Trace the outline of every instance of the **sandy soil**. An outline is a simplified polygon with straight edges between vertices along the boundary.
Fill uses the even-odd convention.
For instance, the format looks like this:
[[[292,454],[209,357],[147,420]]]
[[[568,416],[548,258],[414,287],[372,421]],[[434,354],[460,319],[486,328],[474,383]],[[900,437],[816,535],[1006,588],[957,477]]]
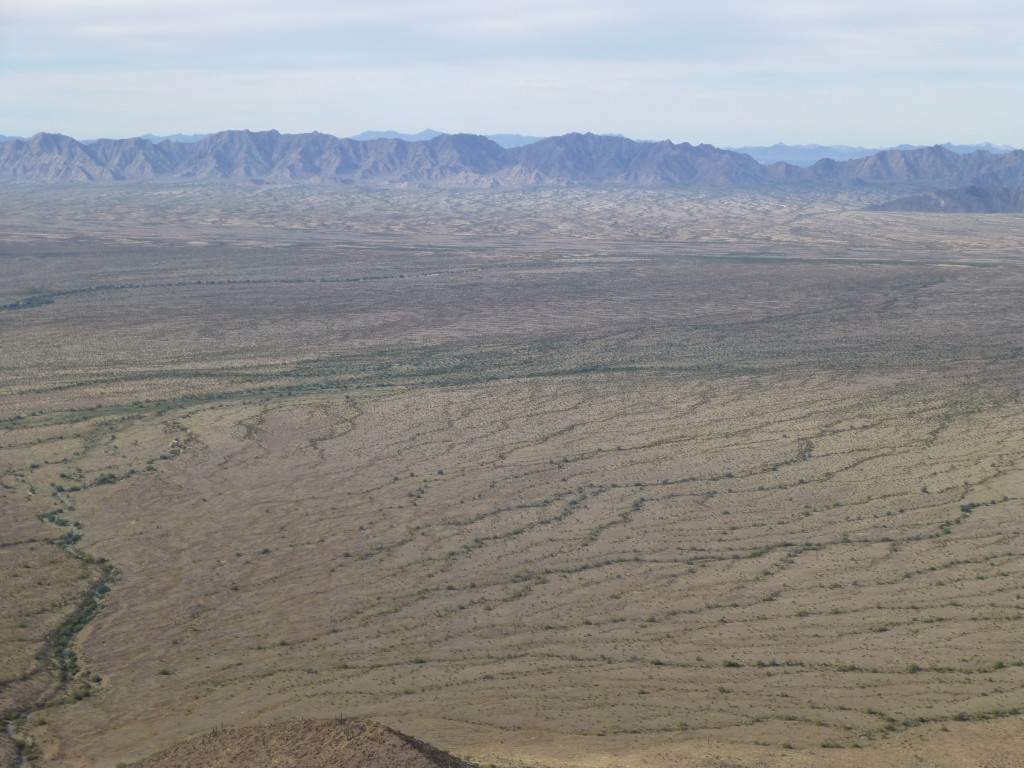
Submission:
[[[483,762],[545,766],[1019,766],[1024,685],[1021,510],[1024,413],[1020,408],[1021,221],[1013,217],[937,217],[857,212],[865,200],[644,193],[431,194],[139,189],[132,200],[112,185],[87,198],[69,187],[31,193],[0,214],[5,280],[0,298],[0,482],[5,521],[0,566],[11,596],[0,616],[5,708],[21,718],[14,728],[38,766],[116,766],[217,727],[358,714]],[[94,583],[101,609],[61,644],[59,631],[79,615]]]

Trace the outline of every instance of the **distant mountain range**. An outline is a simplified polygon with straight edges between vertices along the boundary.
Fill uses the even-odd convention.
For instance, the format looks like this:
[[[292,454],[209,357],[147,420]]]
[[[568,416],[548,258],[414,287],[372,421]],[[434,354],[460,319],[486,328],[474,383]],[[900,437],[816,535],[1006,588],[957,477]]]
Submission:
[[[428,141],[444,134],[430,128],[415,134],[406,134],[393,131],[365,131],[349,138],[360,141],[368,141],[380,139],[397,139],[409,142]],[[539,141],[542,137],[528,136],[516,134],[489,134],[487,138],[504,148],[511,148],[523,146]]]
[[[99,139],[87,145],[63,135],[42,133],[25,140],[11,140],[0,144],[0,181],[69,182],[170,179],[264,183],[324,183],[464,187],[496,187],[606,185],[641,187],[753,187],[773,184],[878,185],[916,185],[921,191],[966,186],[1024,186],[1024,151],[957,153],[945,147],[883,151],[868,157],[845,161],[821,160],[806,168],[786,163],[762,164],[747,154],[701,145],[633,141],[622,137],[572,133],[506,149],[487,137],[464,134],[440,134],[426,140],[408,141],[395,138],[343,139],[320,133],[284,134],[277,132],[224,131],[193,141],[130,139]]]
[[[435,130],[427,129],[415,134],[409,134],[392,131],[365,131],[349,138],[360,141],[367,141],[381,139],[397,139],[410,142],[421,141],[427,141],[444,134]],[[513,134],[491,134],[486,137],[505,148],[509,148],[522,146],[539,141],[542,137]],[[154,143],[169,141],[185,143],[193,143],[206,138],[209,134],[178,134],[164,135],[144,134],[139,137]],[[0,143],[17,139],[26,140],[25,137],[19,137],[0,135]],[[94,144],[99,139],[81,139],[80,143],[86,145]]]
[[[793,145],[778,143],[770,146],[753,146],[729,147],[728,149],[750,155],[763,164],[783,162],[802,167],[807,167],[823,159],[843,161],[867,157],[889,150],[908,150],[925,148],[920,145],[902,145],[885,148],[870,148],[841,145],[821,145],[815,144]],[[984,151],[996,154],[1003,154],[1016,149],[1009,146],[998,146],[990,143],[963,145],[945,143],[940,146],[958,154],[966,154],[977,151]]]
[[[860,146],[807,144],[792,145],[780,143],[767,146],[756,146],[724,147],[724,149],[749,155],[761,163],[767,165],[782,162],[801,167],[808,167],[823,159],[842,161],[867,157],[888,150],[901,150],[924,149],[925,145],[902,144],[897,146],[880,148],[868,148]],[[371,141],[381,139],[396,139],[408,142],[427,141],[446,134],[432,129],[426,129],[414,134],[388,130],[380,131],[366,131],[348,138],[359,141]],[[1004,154],[1018,149],[1007,145],[997,145],[987,142],[976,144],[959,144],[945,143],[940,146],[958,154],[966,154],[977,151],[984,151],[996,154]],[[504,148],[520,147],[540,141],[543,137],[515,134],[488,134],[487,138]],[[139,137],[154,143],[165,141],[193,143],[203,140],[212,134],[178,134],[164,135],[144,134]],[[24,137],[0,135],[0,143],[17,139],[28,140]],[[80,144],[87,145],[95,143],[99,139],[79,139]],[[603,134],[621,138],[622,134]],[[644,143],[657,143],[646,140],[640,140]]]
[[[182,143],[192,143],[200,141],[210,134],[176,134],[161,136],[150,134],[144,134],[140,137],[154,143],[158,143],[162,141],[170,141]],[[93,143],[97,140],[93,140],[87,143]]]

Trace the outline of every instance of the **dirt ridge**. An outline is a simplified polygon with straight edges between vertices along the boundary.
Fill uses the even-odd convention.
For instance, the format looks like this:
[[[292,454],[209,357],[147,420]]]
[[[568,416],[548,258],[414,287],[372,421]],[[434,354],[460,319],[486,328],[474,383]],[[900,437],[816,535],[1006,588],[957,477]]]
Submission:
[[[244,767],[266,765],[311,768],[472,768],[476,765],[463,760],[398,731],[373,721],[355,718],[290,721],[231,729],[216,729],[205,735],[183,742],[135,764],[139,768],[189,768],[193,766]]]

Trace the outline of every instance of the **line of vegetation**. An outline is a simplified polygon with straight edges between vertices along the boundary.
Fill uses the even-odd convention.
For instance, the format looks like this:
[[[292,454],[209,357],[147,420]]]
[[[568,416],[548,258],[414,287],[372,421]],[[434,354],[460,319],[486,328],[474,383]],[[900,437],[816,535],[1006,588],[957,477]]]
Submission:
[[[0,306],[0,311],[26,309],[52,304],[58,299],[76,295],[106,291],[157,288],[177,288],[195,286],[256,285],[339,283],[355,283],[381,280],[404,279],[406,274],[388,274],[384,275],[364,275],[349,277],[306,277],[263,279],[246,278],[228,279],[201,279],[186,281],[155,283],[137,283],[107,284],[34,294],[23,299]],[[435,274],[448,276],[481,271],[485,268],[478,267],[473,269],[449,270],[433,273],[410,274],[409,277],[429,277]]]
[[[36,657],[40,670],[52,669],[58,686],[57,693],[30,703],[20,709],[5,713],[5,718],[2,724],[15,749],[15,765],[28,765],[37,756],[33,743],[18,735],[17,730],[32,713],[50,707],[73,703],[92,696],[98,689],[102,679],[82,668],[74,644],[75,638],[101,610],[103,598],[110,590],[118,575],[116,568],[104,558],[85,553],[76,547],[81,538],[81,524],[63,517],[63,508],[40,515],[40,519],[64,529],[64,533],[50,542],[64,550],[67,555],[98,571],[97,576],[85,590],[71,614],[56,628],[46,635]]]

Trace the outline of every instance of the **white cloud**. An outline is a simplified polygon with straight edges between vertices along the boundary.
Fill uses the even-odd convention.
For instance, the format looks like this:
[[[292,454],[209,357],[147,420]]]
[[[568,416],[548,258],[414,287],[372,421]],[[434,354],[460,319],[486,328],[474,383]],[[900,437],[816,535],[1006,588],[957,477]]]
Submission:
[[[157,60],[138,65],[163,65],[158,56],[171,51],[202,57],[211,66],[240,66],[232,56],[246,46],[265,49],[272,64],[282,59],[297,62],[313,59],[355,60],[376,55],[381,60],[454,61],[530,54],[543,58],[675,59],[728,65],[730,61],[771,62],[777,71],[855,67],[870,71],[896,67],[946,66],[990,60],[1019,60],[1019,45],[1024,33],[1024,5],[1004,0],[889,1],[783,0],[724,0],[700,5],[659,0],[638,0],[630,4],[617,0],[493,0],[487,3],[467,0],[378,0],[374,3],[295,0],[286,4],[264,0],[147,0],[8,0],[0,12],[0,28],[18,28],[8,41],[19,52],[36,43],[56,61],[74,58],[79,65],[92,58],[118,69],[110,41],[119,40],[126,57],[150,54]]]
[[[1005,99],[997,86],[979,87],[974,83],[919,83],[910,88],[905,80],[886,78],[834,88],[830,83],[765,86],[729,77],[707,77],[699,67],[671,62],[567,62],[551,60],[485,64],[471,71],[445,65],[312,71],[165,71],[156,76],[138,71],[111,72],[99,85],[88,74],[37,74],[26,78],[0,74],[0,91],[19,106],[23,121],[0,132],[19,134],[58,129],[81,138],[159,133],[214,131],[228,128],[277,129],[287,132],[322,131],[344,136],[369,128],[415,131],[424,128],[482,133],[517,132],[544,135],[573,131],[617,132],[636,137],[732,145],[773,141],[881,144],[990,140],[1000,143],[1021,143],[1015,128],[1024,123],[1024,99]],[[130,104],[132,109],[111,111],[97,105]],[[59,120],[54,120],[53,104],[60,104]],[[46,121],[30,116],[42,112]]]
[[[369,128],[542,132],[588,129],[655,137],[742,143],[738,130],[763,130],[766,139],[869,142],[868,135],[886,132],[894,142],[925,133],[927,124],[975,133],[961,139],[1015,142],[1024,77],[1024,5],[1004,0],[859,0],[723,0],[700,4],[663,0],[494,0],[378,1],[274,0],[4,0],[0,6],[0,133],[24,132],[16,124],[80,135],[208,130],[244,124],[293,130],[358,131]]]

